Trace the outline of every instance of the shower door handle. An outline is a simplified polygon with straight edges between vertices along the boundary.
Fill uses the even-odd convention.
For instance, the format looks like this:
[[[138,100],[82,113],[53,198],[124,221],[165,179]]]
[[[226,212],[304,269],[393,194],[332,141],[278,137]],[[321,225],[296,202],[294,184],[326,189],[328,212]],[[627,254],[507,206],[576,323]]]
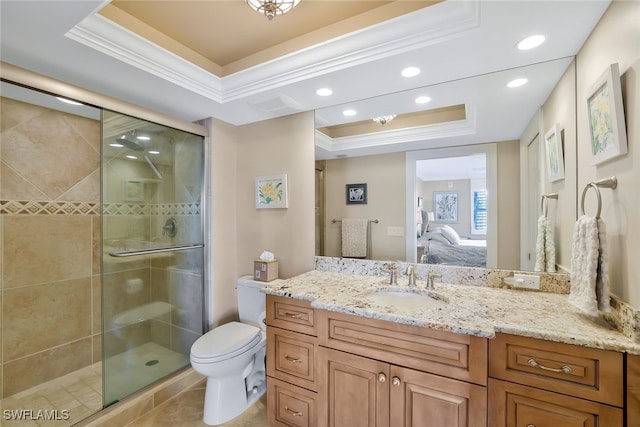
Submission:
[[[149,255],[153,254],[171,252],[201,248],[205,246],[204,244],[184,244],[168,247],[137,250],[122,251],[110,252],[109,255],[113,257],[127,257],[143,255]]]

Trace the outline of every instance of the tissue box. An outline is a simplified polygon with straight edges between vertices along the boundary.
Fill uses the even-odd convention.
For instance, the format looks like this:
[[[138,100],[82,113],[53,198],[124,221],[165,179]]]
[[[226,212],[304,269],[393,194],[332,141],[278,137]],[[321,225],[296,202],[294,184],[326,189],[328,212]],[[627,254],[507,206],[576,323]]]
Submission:
[[[259,281],[268,282],[273,280],[278,279],[278,260],[265,261],[263,260],[254,260],[254,279]]]

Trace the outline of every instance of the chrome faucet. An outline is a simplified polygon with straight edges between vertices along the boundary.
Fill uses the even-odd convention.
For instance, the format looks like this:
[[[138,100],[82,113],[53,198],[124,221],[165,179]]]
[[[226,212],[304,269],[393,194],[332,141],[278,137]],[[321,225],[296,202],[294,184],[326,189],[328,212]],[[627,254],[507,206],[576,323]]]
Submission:
[[[438,279],[442,277],[442,274],[436,273],[430,271],[428,274],[427,279],[427,289],[429,289],[433,290],[434,288],[434,279]]]
[[[413,265],[409,265],[407,269],[408,281],[408,286],[411,287],[415,287],[416,285],[416,267]]]

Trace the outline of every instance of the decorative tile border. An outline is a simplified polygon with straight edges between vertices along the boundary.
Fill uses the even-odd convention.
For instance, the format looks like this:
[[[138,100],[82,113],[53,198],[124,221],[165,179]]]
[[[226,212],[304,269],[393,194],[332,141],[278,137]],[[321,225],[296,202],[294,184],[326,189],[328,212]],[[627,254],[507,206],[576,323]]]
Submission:
[[[99,203],[79,202],[51,201],[29,201],[7,200],[0,200],[0,214],[5,215],[97,215],[101,212]]]
[[[100,203],[59,201],[31,201],[9,200],[0,200],[0,214],[5,215],[101,215]],[[103,204],[104,215],[147,215],[151,216],[166,215],[177,215],[188,216],[201,214],[201,205],[198,203],[179,203],[175,204]]]

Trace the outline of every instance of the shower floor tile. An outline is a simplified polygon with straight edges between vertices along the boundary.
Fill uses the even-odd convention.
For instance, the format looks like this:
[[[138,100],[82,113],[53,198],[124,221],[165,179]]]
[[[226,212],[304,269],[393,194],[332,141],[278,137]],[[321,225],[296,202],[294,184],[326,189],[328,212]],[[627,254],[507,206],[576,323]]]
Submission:
[[[97,363],[51,381],[39,385],[11,396],[0,401],[0,407],[2,414],[0,425],[8,427],[46,427],[50,426],[61,427],[69,426],[100,410],[102,406],[102,379],[101,364]],[[6,414],[6,410],[13,411]]]

